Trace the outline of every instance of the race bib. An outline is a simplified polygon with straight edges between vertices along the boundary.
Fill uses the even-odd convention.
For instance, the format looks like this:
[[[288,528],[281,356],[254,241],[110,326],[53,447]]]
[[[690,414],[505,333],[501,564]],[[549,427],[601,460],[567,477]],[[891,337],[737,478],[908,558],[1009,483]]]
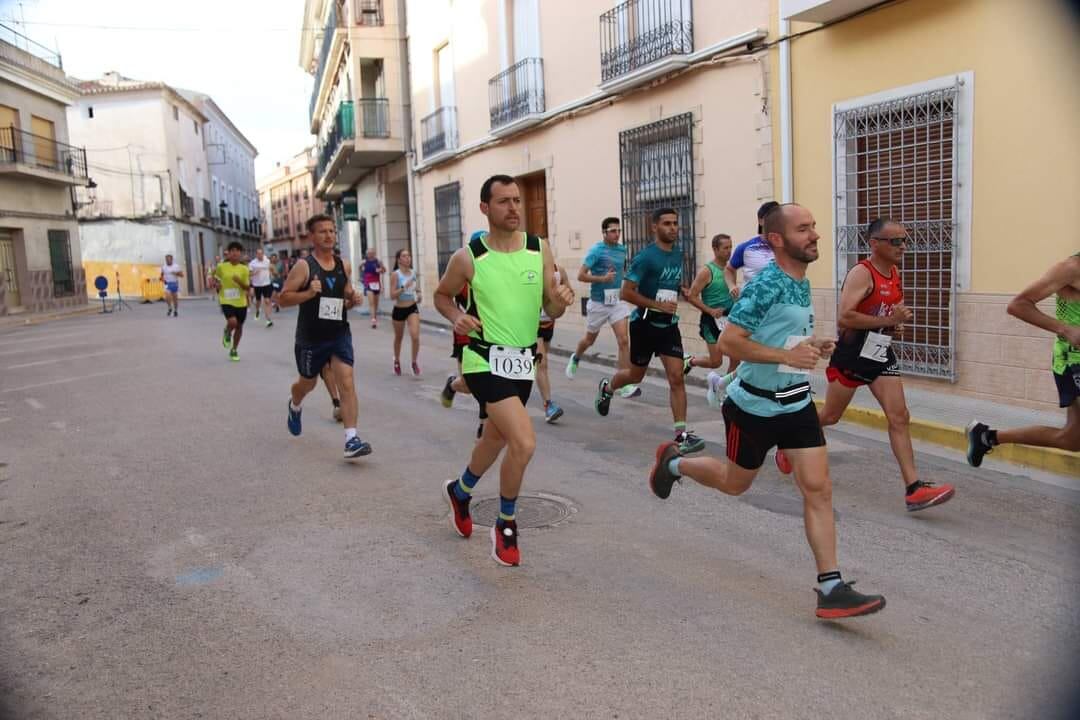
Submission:
[[[368,290],[376,292],[380,291],[380,282],[368,282]]]
[[[491,346],[489,353],[489,363],[491,374],[513,380],[534,380],[535,376],[534,358],[531,349],[499,346]]]
[[[875,362],[883,363],[888,361],[888,350],[891,344],[892,337],[889,335],[872,331],[869,331],[860,353],[860,357],[868,359]]]
[[[658,302],[677,302],[678,292],[674,290],[666,290],[662,289],[656,291],[655,300]]]
[[[321,297],[319,303],[318,318],[324,320],[343,320],[344,299],[339,298],[335,298]]]
[[[223,291],[223,298],[227,300],[237,300],[241,298],[241,292],[239,288],[225,288]]]
[[[810,371],[783,364],[779,364],[777,368],[778,372],[803,375],[807,375]],[[785,340],[784,349],[787,350],[792,348],[808,339],[811,336],[802,336],[794,335],[789,337]]]
[[[604,290],[604,295],[603,304],[610,306],[616,305],[620,300],[621,289],[616,288],[614,289],[608,289]]]

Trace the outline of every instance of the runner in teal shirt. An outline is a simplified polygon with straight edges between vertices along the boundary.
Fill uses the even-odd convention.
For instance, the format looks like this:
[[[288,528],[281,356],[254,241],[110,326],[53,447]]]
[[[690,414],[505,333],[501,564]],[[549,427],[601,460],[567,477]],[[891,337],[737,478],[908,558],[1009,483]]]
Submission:
[[[811,402],[807,373],[823,355],[831,354],[836,342],[813,338],[813,317],[806,271],[808,264],[818,258],[816,223],[809,210],[789,203],[769,212],[764,219],[764,237],[774,250],[775,260],[747,285],[733,309],[720,341],[724,353],[740,360],[736,379],[722,408],[726,429],[726,459],[683,457],[677,442],[664,443],[656,450],[656,462],[650,474],[650,489],[660,498],[668,498],[674,484],[682,475],[729,495],[739,495],[748,490],[772,447],[783,448],[794,466],[796,483],[804,498],[805,531],[817,565],[818,597],[816,617],[827,619],[839,619],[878,612],[886,605],[883,596],[861,594],[842,578],[838,568],[835,525],[825,440],[815,407]]]
[[[599,385],[594,405],[600,416],[607,416],[613,393],[625,386],[642,382],[653,356],[659,357],[664,367],[668,382],[676,443],[685,454],[704,450],[705,442],[687,429],[686,418],[687,403],[684,376],[688,369],[689,358],[684,355],[682,340],[678,324],[678,296],[683,283],[683,252],[679,242],[678,212],[666,207],[654,212],[652,217],[654,242],[637,253],[632,260],[622,288],[622,299],[636,306],[629,324],[630,348],[630,368],[621,369],[610,378],[604,378]]]

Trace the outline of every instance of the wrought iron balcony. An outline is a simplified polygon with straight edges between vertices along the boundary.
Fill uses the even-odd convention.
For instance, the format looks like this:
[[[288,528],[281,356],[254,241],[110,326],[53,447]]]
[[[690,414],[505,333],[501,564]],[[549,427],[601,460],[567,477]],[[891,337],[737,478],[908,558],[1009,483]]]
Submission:
[[[353,139],[355,135],[355,125],[354,110],[352,101],[345,101],[340,104],[337,112],[334,117],[334,124],[319,149],[316,173],[316,182],[322,178],[330,161],[341,145],[343,141]]]
[[[457,123],[457,111],[455,106],[439,107],[436,111],[421,119],[422,157],[427,159],[440,153],[455,150],[458,142]]]
[[[359,114],[360,122],[359,127],[362,137],[369,138],[386,138],[390,136],[389,121],[389,100],[385,98],[362,98],[355,101]]]
[[[600,16],[601,52],[601,83],[608,82],[670,56],[693,53],[693,31],[691,3],[687,0],[626,0]]]
[[[195,210],[195,202],[193,197],[189,195],[181,188],[180,191],[180,204],[181,214],[185,217],[193,217]]]
[[[545,101],[543,71],[543,60],[539,58],[525,58],[489,80],[489,98],[490,126],[493,131],[497,129],[533,115],[541,115],[545,109]]]
[[[208,199],[202,199],[202,220],[208,223],[213,216],[212,213],[211,204]]]
[[[331,2],[329,15],[323,31],[319,58],[316,70],[313,90],[309,106],[309,118],[313,119],[320,92],[322,80],[327,68],[328,55],[333,44],[334,36],[338,28],[342,27],[337,11],[337,6],[335,2]]]
[[[36,171],[45,171],[58,174],[70,178],[72,184],[84,184],[88,178],[85,149],[58,142],[52,138],[36,135],[11,126],[0,128],[0,170],[9,165],[21,166],[28,169],[30,175]],[[51,179],[44,173],[42,179]]]

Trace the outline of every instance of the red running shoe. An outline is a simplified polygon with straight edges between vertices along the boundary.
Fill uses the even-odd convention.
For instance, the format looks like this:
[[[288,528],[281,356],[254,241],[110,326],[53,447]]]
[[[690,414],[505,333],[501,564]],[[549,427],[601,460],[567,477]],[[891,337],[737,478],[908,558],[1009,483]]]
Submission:
[[[393,366],[394,374],[400,377],[401,373],[401,368],[399,360],[395,360]]]
[[[917,511],[945,503],[955,495],[955,487],[947,483],[939,486],[927,482],[917,481],[915,490],[905,496],[906,505],[909,512]]]
[[[793,467],[789,459],[783,451],[778,449],[775,455],[775,462],[778,469],[781,473],[787,475],[792,473]]]
[[[505,521],[501,526],[497,523],[495,527],[491,528],[490,534],[492,545],[491,557],[499,564],[505,566],[518,566],[520,562],[520,552],[518,546],[518,536],[515,520]]]
[[[471,499],[463,501],[459,500],[454,491],[454,485],[458,482],[458,478],[451,478],[444,483],[444,490],[443,495],[451,509],[450,524],[451,528],[460,536],[464,538],[470,538],[473,528],[473,524],[469,509]]]

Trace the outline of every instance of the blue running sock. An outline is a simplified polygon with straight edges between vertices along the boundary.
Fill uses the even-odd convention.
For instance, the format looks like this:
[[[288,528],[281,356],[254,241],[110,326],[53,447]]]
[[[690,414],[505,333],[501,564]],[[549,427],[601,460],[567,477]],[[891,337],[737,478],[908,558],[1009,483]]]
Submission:
[[[452,488],[456,498],[460,501],[464,501],[469,499],[476,485],[481,477],[473,474],[467,466],[458,481]]]
[[[819,574],[818,579],[819,588],[824,596],[829,595],[834,588],[842,583],[841,573],[838,570]]]
[[[668,468],[669,472],[677,477],[681,477],[681,473],[679,471],[679,466],[682,459],[681,457],[674,457],[668,464]]]
[[[498,525],[503,525],[507,522],[515,519],[516,505],[517,498],[507,498],[500,495],[500,509]]]

